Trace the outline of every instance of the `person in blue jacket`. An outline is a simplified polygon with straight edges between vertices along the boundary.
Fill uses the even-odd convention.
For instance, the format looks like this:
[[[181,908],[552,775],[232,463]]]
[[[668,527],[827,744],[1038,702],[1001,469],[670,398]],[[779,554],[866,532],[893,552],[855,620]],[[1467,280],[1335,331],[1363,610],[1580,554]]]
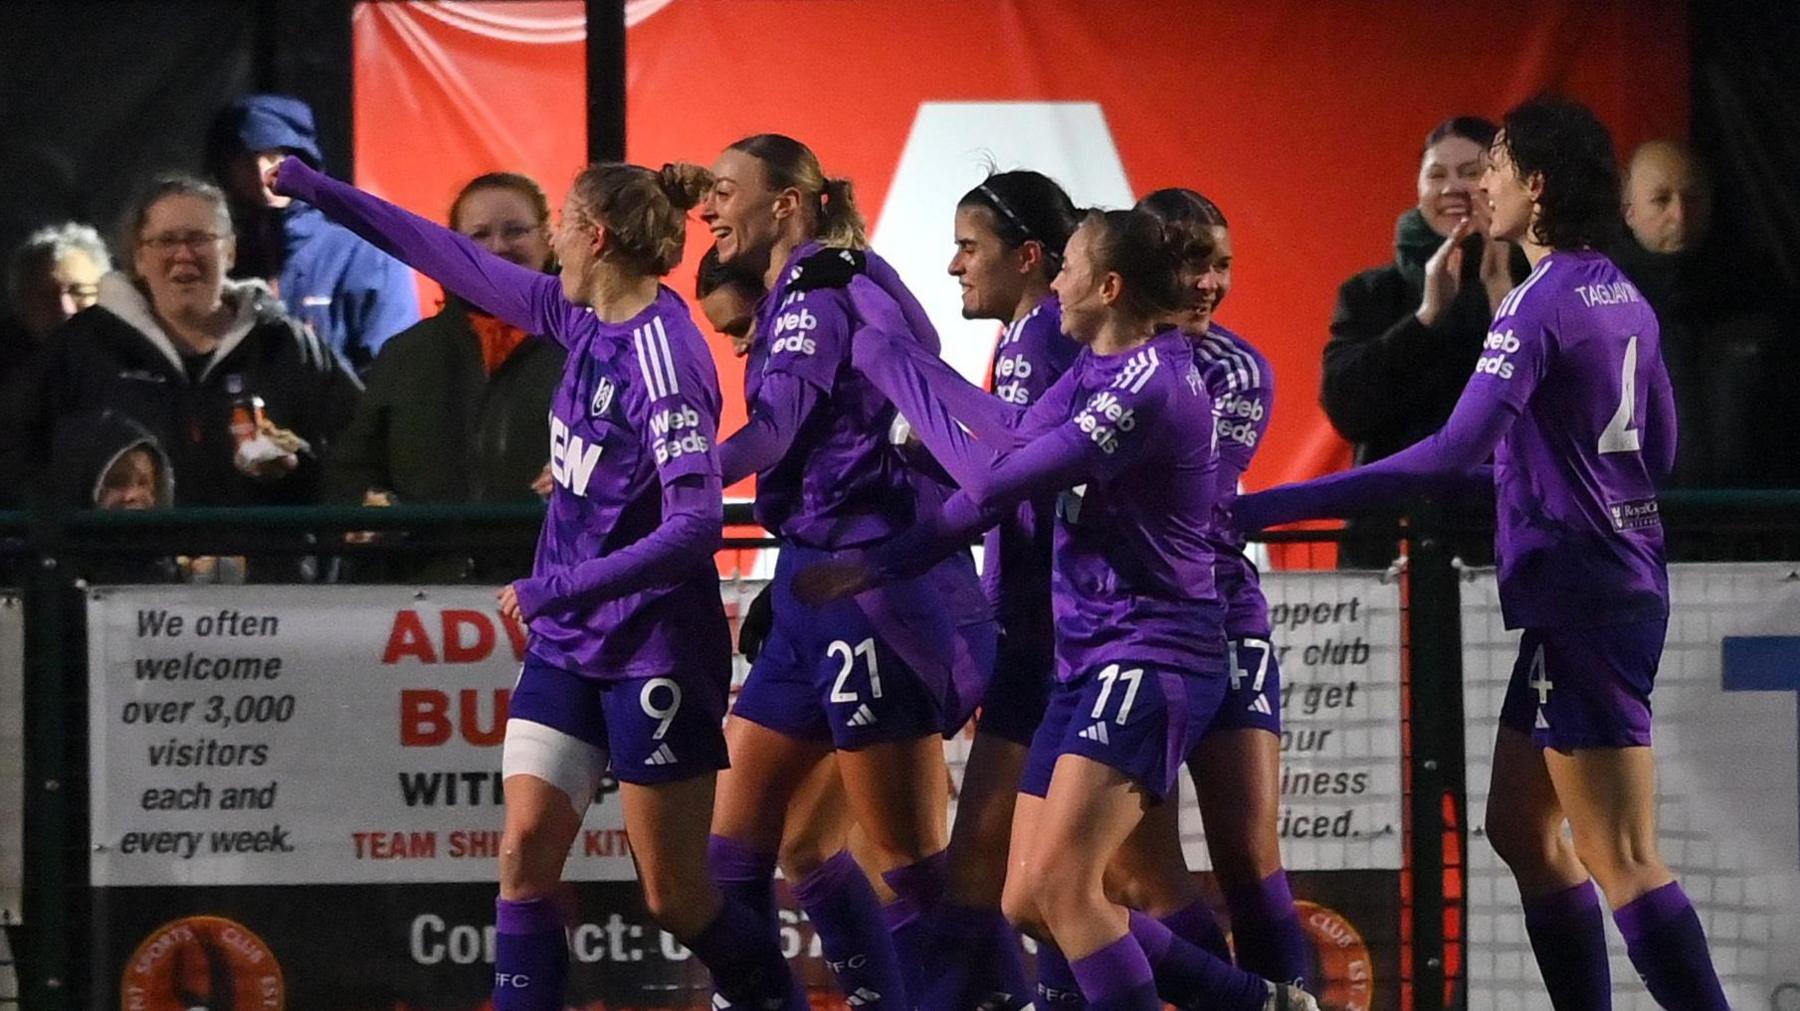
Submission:
[[[236,278],[257,277],[271,282],[290,314],[304,322],[359,374],[365,372],[384,342],[420,319],[417,289],[410,269],[321,214],[318,210],[267,190],[262,181],[262,170],[291,154],[318,168],[323,168],[312,109],[300,99],[276,94],[252,94],[234,101],[215,118],[208,141],[208,166],[230,196],[240,241]]]

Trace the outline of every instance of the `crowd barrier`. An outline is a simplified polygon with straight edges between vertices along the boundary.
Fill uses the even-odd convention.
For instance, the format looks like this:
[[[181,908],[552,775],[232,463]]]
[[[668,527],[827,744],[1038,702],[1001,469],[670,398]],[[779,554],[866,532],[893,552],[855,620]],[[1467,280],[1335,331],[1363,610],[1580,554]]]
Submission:
[[[312,572],[342,556],[516,549],[536,535],[538,507],[291,509],[0,517],[0,563],[17,590],[0,599],[0,919],[18,956],[21,1006],[44,1009],[217,1007],[345,1010],[475,1011],[491,984],[493,868],[499,833],[499,742],[524,632],[498,615],[491,588],[468,585],[90,585],[83,575],[123,559],[218,553],[310,558]],[[1394,534],[1399,561],[1386,571],[1275,571],[1265,577],[1284,680],[1282,839],[1329,1009],[1545,1008],[1508,877],[1484,842],[1488,744],[1517,637],[1501,628],[1491,570],[1466,568],[1446,550],[1448,522],[1421,508]],[[1800,577],[1792,563],[1728,559],[1800,559],[1800,495],[1674,495],[1664,504],[1678,558],[1673,574],[1676,613],[1657,698],[1668,853],[1702,910],[1735,1006],[1789,1008],[1800,988],[1800,819],[1793,695],[1800,690]],[[706,1007],[705,972],[644,913],[611,784],[603,784],[569,861],[580,913],[572,930],[572,1007]],[[783,894],[783,939],[822,1007],[836,1000],[809,924]],[[733,554],[722,587],[733,622],[761,586],[760,568]],[[1184,848],[1216,900],[1191,784],[1182,786]],[[1270,541],[1323,546],[1348,535],[1331,530],[1269,533]],[[1622,1007],[1646,1007],[1621,956],[1614,967]],[[967,752],[966,734],[945,744],[955,774]],[[342,544],[343,531],[387,531],[360,546]],[[767,544],[746,537],[727,544],[735,553]]]

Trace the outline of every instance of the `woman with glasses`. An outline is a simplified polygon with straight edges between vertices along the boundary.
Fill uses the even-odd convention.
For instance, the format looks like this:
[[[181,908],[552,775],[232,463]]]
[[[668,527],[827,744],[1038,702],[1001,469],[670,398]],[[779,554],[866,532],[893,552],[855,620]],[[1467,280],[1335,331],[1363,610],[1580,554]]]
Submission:
[[[447,290],[439,311],[384,342],[365,376],[367,388],[355,418],[327,465],[325,495],[330,501],[369,504],[533,501],[551,484],[549,409],[564,367],[565,351],[554,339],[516,327]],[[498,257],[534,271],[554,272],[548,200],[536,181],[514,172],[482,174],[465,185],[449,208],[448,226]],[[528,575],[533,559],[528,549],[385,561],[380,572],[372,559],[358,560],[357,579],[385,576],[408,581],[458,580],[471,573],[485,581],[504,581]]]
[[[0,478],[22,498],[41,487],[61,427],[107,407],[145,427],[167,451],[179,480],[173,493],[176,505],[303,504],[317,500],[324,451],[351,419],[360,393],[359,383],[308,329],[288,315],[264,285],[228,280],[236,244],[224,198],[216,187],[188,176],[164,176],[153,181],[131,205],[117,246],[127,257],[122,270],[101,277],[96,307],[72,317],[7,409],[16,412],[0,430]]]

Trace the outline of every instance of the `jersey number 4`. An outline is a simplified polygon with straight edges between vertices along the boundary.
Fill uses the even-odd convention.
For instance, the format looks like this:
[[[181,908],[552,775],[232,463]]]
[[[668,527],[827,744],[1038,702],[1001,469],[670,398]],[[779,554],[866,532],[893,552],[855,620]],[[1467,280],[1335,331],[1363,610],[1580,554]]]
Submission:
[[[1601,434],[1598,443],[1598,452],[1602,454],[1636,452],[1641,450],[1641,431],[1634,426],[1635,392],[1639,337],[1635,335],[1629,339],[1624,356],[1621,378],[1621,398],[1613,417]]]

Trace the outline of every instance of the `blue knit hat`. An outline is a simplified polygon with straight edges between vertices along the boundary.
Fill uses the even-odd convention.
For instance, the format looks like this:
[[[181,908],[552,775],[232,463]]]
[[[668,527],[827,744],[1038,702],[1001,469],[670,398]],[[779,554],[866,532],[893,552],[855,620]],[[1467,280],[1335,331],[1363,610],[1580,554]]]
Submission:
[[[253,94],[236,100],[223,114],[236,140],[244,150],[255,152],[280,149],[296,153],[315,167],[322,167],[323,161],[317,142],[317,133],[312,109],[304,102],[294,97],[274,94]]]

